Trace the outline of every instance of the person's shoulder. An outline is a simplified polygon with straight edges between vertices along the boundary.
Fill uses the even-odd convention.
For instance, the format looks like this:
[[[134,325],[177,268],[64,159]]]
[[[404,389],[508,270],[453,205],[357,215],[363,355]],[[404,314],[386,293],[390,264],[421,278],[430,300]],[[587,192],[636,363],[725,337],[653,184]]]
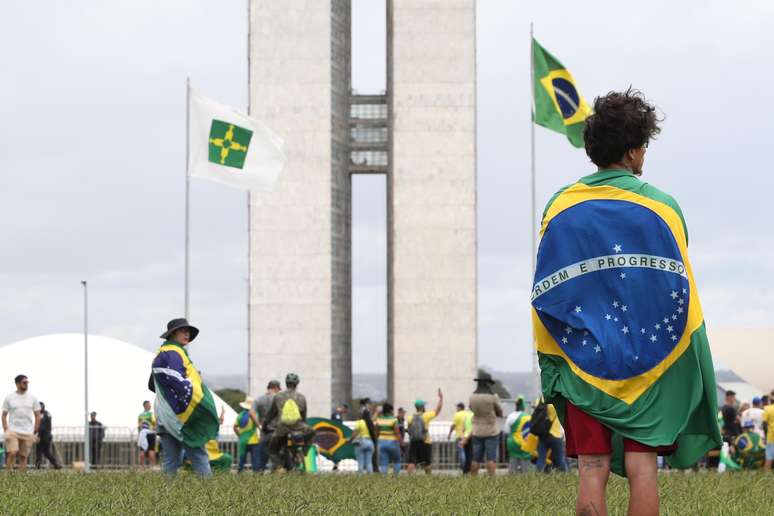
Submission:
[[[577,181],[563,186],[552,195],[549,200],[546,204],[543,211],[541,219],[545,219],[546,214],[550,208],[559,197],[568,189],[577,183]]]
[[[425,418],[429,420],[434,418],[438,415],[437,414],[434,410],[430,410],[430,411],[425,412]]]

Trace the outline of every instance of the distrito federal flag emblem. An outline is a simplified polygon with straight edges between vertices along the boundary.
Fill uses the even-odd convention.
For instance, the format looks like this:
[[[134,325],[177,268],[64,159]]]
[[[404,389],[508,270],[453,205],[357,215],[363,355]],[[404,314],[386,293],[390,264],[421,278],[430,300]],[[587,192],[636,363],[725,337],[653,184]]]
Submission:
[[[239,169],[243,168],[253,133],[251,130],[241,127],[219,120],[213,119],[210,130],[209,141],[209,161],[218,164]]]
[[[278,179],[286,159],[282,149],[283,143],[281,138],[259,120],[244,114],[229,106],[216,102],[189,88],[189,117],[188,172],[190,176],[205,178],[232,186],[259,191],[272,191]]]

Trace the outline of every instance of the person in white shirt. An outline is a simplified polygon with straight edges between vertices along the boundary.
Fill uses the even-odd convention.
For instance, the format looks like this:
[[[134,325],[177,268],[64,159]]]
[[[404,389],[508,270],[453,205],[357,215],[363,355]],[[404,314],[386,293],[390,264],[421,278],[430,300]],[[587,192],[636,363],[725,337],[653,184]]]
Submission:
[[[15,377],[16,390],[6,396],[2,405],[2,424],[6,449],[6,470],[11,471],[15,465],[17,454],[19,459],[19,470],[23,472],[27,469],[28,458],[33,444],[38,441],[38,435],[41,418],[41,407],[35,396],[28,392],[29,381],[27,376],[21,374]]]
[[[762,398],[755,396],[752,401],[752,406],[743,412],[742,412],[740,417],[742,428],[744,428],[747,421],[752,422],[754,430],[762,438],[766,438],[763,429],[763,417]]]

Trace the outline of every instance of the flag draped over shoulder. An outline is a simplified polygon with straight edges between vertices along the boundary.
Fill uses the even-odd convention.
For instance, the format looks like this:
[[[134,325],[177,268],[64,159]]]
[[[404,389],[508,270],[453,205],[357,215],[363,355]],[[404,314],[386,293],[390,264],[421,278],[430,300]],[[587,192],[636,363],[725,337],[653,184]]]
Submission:
[[[191,362],[185,348],[174,342],[165,342],[160,348],[153,362],[152,373],[156,396],[155,410],[159,424],[167,432],[188,447],[197,448],[218,437],[219,419],[213,397],[210,391],[202,381],[198,371]]]
[[[617,461],[624,437],[652,447],[677,444],[677,451],[667,459],[673,467],[691,467],[705,452],[720,445],[714,373],[701,307],[687,251],[688,237],[680,208],[672,198],[625,171],[613,170],[595,173],[560,191],[548,204],[543,219],[532,294],[533,322],[544,396],[555,405],[563,418],[565,401],[569,401],[613,431],[614,471],[621,473],[624,465]]]
[[[308,418],[307,423],[314,429],[315,433],[313,441],[317,446],[321,454],[330,460],[336,463],[345,459],[355,459],[355,453],[353,445],[347,442],[353,431],[341,423],[330,419],[320,418]]]
[[[282,151],[282,140],[258,120],[245,115],[228,106],[220,104],[205,97],[191,88],[189,92],[189,175],[205,178],[241,188],[267,191],[272,189],[284,164],[285,157]]]
[[[569,71],[552,55],[533,38],[532,43],[535,111],[533,115],[535,123],[542,126],[565,135],[575,147],[584,147],[583,133],[584,121],[592,112],[590,107],[580,93],[575,81]]]

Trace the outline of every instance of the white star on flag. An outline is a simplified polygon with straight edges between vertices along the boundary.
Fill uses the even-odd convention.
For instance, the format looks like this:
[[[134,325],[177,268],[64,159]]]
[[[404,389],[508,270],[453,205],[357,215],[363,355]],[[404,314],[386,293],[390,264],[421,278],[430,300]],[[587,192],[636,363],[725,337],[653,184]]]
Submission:
[[[672,320],[677,320],[677,315],[675,314],[672,315]]]
[[[572,328],[568,326],[568,327],[565,328],[566,333],[571,334],[573,330],[572,329]]]
[[[628,334],[629,332],[629,330],[628,326],[624,326],[621,330],[624,334]]]
[[[567,337],[564,337],[561,339],[564,344],[567,344],[568,342],[568,341]]]
[[[668,326],[667,327],[667,331],[671,333],[674,330],[672,326],[670,325]]]
[[[597,344],[594,349],[597,353],[601,352],[601,347]]]
[[[678,295],[677,291],[672,291],[670,295],[673,300],[677,298],[678,296]]]
[[[675,341],[677,340],[677,336],[673,334],[671,337],[672,340]]]
[[[587,340],[584,339],[582,342],[582,345],[585,346],[587,345]]]
[[[612,304],[613,307],[616,308],[620,305],[619,304],[617,301],[614,301]]]
[[[646,332],[646,331],[643,327],[641,330],[642,335],[643,334],[647,333]]]
[[[620,278],[623,279],[627,278],[626,277],[626,273],[621,272],[623,273],[620,274]]]
[[[626,312],[628,309],[627,305],[623,305],[621,308],[623,312]]]
[[[680,298],[678,301],[678,304],[683,305],[684,303],[684,299]]]
[[[683,313],[684,309],[682,307],[678,307],[677,312],[681,314]]]
[[[658,330],[661,328],[660,324],[657,323],[655,326],[655,329]]]
[[[651,335],[650,340],[652,341],[650,342],[655,342],[657,339],[656,335]]]
[[[687,289],[683,288],[682,291],[683,294],[687,294]]]
[[[605,317],[606,320],[611,320],[611,316],[608,314],[606,314]]]
[[[667,317],[666,316],[663,320],[663,321],[665,324],[669,323],[669,318]]]
[[[576,313],[580,313],[582,310],[581,306],[576,306],[574,310]]]
[[[616,253],[620,253],[622,250],[622,246],[619,244],[615,244],[613,247],[614,252]]]
[[[616,317],[613,318],[614,322],[618,322],[620,320]]]

